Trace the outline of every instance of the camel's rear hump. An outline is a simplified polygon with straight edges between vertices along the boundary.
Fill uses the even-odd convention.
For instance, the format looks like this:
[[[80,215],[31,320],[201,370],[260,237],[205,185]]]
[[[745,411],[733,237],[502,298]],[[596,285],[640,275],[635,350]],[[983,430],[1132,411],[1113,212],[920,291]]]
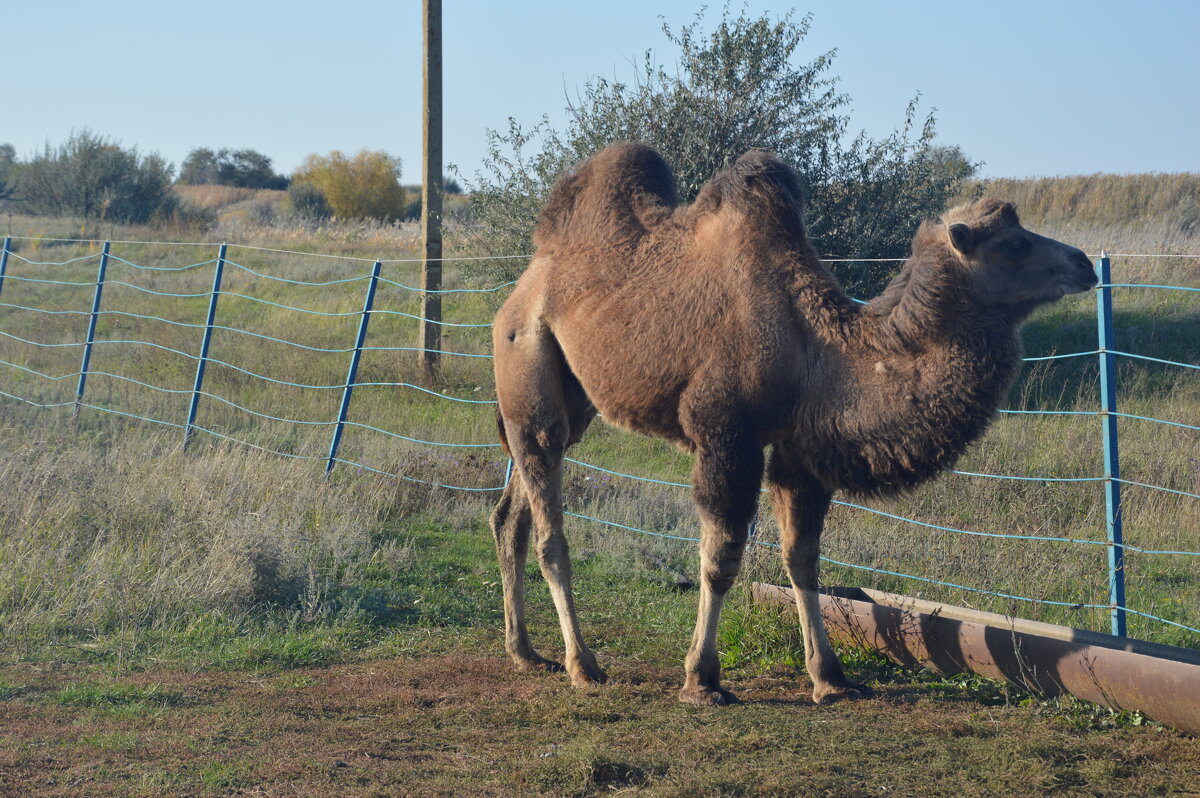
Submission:
[[[803,223],[804,195],[798,174],[784,161],[770,152],[755,149],[745,153],[732,164],[719,172],[701,191],[692,207],[692,212],[696,214],[714,213],[724,207],[731,207],[758,232],[773,237],[781,234],[788,239],[802,240],[806,237]]]
[[[534,235],[536,247],[549,249],[600,247],[634,241],[656,222],[668,215],[678,202],[674,177],[669,167],[657,152],[644,144],[621,141],[606,148],[560,178],[553,188]]]

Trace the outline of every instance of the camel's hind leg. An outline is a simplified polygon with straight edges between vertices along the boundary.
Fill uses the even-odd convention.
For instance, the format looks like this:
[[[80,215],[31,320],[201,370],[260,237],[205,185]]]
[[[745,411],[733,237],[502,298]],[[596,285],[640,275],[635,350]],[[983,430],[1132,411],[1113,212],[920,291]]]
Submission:
[[[529,640],[524,611],[524,580],[532,518],[530,507],[519,474],[514,473],[491,515],[490,522],[495,538],[504,597],[505,637],[506,650],[520,670],[542,669],[552,671],[562,671],[562,665],[539,655],[533,648]]]
[[[492,515],[505,589],[506,646],[519,666],[551,667],[555,664],[538,656],[529,643],[524,621],[523,571],[531,525],[539,564],[552,594],[564,638],[566,667],[576,687],[605,681],[605,676],[582,637],[571,589],[572,572],[567,541],[563,533],[562,490],[562,459],[568,446],[579,440],[595,413],[574,376],[569,371],[550,332],[545,329],[497,339],[497,388],[500,405],[502,430],[515,466],[512,482]]]
[[[826,703],[842,698],[867,697],[871,692],[867,686],[850,682],[845,676],[841,662],[829,643],[821,612],[818,591],[818,573],[820,538],[831,495],[811,475],[790,461],[786,454],[776,448],[771,459],[768,476],[774,511],[780,527],[782,555],[794,589],[802,630],[807,670],[814,685],[813,698],[816,703]]]

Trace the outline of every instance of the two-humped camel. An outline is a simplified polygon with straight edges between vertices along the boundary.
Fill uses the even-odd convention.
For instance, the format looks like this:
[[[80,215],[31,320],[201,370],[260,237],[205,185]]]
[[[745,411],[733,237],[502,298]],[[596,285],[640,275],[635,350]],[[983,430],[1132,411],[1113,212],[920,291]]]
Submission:
[[[753,150],[710,180],[690,207],[678,206],[672,173],[654,149],[624,142],[606,148],[558,181],[535,233],[536,255],[494,321],[494,349],[501,438],[517,469],[491,517],[502,572],[507,650],[519,668],[561,669],[532,649],[525,624],[523,582],[530,532],[565,635],[565,666],[575,686],[606,679],[581,634],[571,591],[572,569],[562,528],[562,459],[598,412],[611,423],[668,440],[695,454],[694,497],[701,519],[701,586],[698,620],[686,662],[681,701],[722,705],[735,699],[721,684],[715,641],[722,600],[737,574],[765,472],[781,534],[782,554],[796,593],[808,669],[817,702],[870,693],[847,679],[825,633],[817,594],[820,533],[834,491],[869,497],[899,493],[948,468],[985,430],[1020,366],[1019,325],[1034,308],[1096,284],[1091,264],[1082,251],[1022,229],[1012,205],[988,199],[957,208],[917,230],[912,255],[884,293],[863,307],[845,296],[808,241],[802,221],[803,200],[797,177],[778,157]]]

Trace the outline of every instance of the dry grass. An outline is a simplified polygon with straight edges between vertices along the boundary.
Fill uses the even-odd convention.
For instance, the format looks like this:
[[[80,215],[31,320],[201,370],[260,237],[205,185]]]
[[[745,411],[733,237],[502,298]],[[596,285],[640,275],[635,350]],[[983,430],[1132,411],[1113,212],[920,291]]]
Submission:
[[[213,253],[221,241],[234,241],[246,246],[273,248],[365,259],[383,258],[387,259],[418,258],[419,232],[416,223],[404,222],[387,223],[375,220],[309,220],[280,213],[278,191],[261,190],[233,203],[193,214],[185,212],[154,227],[125,225],[63,218],[26,217],[8,214],[0,224],[5,235],[50,239],[75,239],[165,242],[210,242]],[[24,245],[34,255],[55,255],[44,259],[63,260],[58,255],[68,252],[78,254],[70,244],[36,239]],[[138,256],[171,258],[172,249],[137,251]],[[251,190],[228,187],[210,187],[237,192]]]
[[[833,559],[965,585],[1075,604],[1103,604],[1108,590],[1103,546],[972,537],[918,527],[841,506],[831,515],[826,552]],[[1001,481],[950,475],[884,510],[950,527],[1021,535],[1103,540],[1103,506],[1099,485]],[[314,423],[298,424],[262,419],[210,398],[202,400],[197,422],[203,428],[301,459],[287,463],[296,479],[317,480],[341,391],[280,387],[213,362],[206,377],[206,390],[260,413]],[[217,323],[318,347],[345,348],[354,338],[363,282],[327,287],[288,286],[231,267],[224,290],[289,305],[351,316],[331,318],[298,313],[223,295]],[[961,465],[963,470],[1018,475],[1097,476],[1101,468],[1097,420],[1085,417],[1004,417]],[[166,394],[98,373],[89,377],[88,402],[128,413],[182,423],[194,374],[193,360],[153,347],[97,345],[91,369],[141,380],[182,393]],[[463,443],[493,443],[494,426],[490,406],[453,403],[404,387],[362,387],[356,393],[349,420],[423,440]],[[504,463],[497,451],[431,448],[351,425],[344,435],[341,459],[415,480],[481,488],[500,484]],[[640,483],[571,465],[567,495],[575,512],[665,534],[694,537],[694,518],[688,489]],[[1193,342],[1200,337],[1200,316],[1187,297],[1129,291],[1119,295],[1120,347],[1187,362],[1200,360]],[[218,330],[209,356],[274,379],[335,386],[345,379],[346,353],[318,353]],[[1194,434],[1140,422],[1122,423],[1127,478],[1196,493],[1200,444]],[[1186,557],[1129,556],[1131,606],[1190,625],[1200,620],[1200,593]],[[687,483],[691,460],[660,443],[597,426],[574,456],[612,470]],[[1127,542],[1146,548],[1196,551],[1195,508],[1183,498],[1133,488],[1127,492]],[[1200,403],[1200,388],[1190,374],[1123,362],[1122,410],[1186,422]],[[1013,394],[1013,408],[1095,409],[1094,359],[1082,358],[1032,367]],[[1023,603],[836,567],[826,577],[1094,628],[1108,628],[1105,613]],[[1032,356],[1095,348],[1093,306],[1090,297],[1072,299],[1036,317],[1025,334]],[[233,247],[229,259],[258,272],[317,282],[365,274],[369,264]],[[146,340],[183,352],[198,351],[200,330],[137,318],[109,315],[100,321],[99,339]],[[206,297],[164,298],[112,284],[103,307],[200,324],[207,306]],[[83,340],[87,316],[46,317],[8,309],[3,329],[22,337],[54,344]],[[202,294],[208,290],[211,266],[180,272],[142,272],[114,262],[108,277],[155,290]],[[447,357],[438,389],[465,399],[491,399],[490,365],[484,359]],[[40,348],[0,340],[0,358],[55,376],[78,370],[77,348]],[[360,366],[360,382],[418,383],[421,379],[415,352],[367,351]],[[36,307],[87,308],[92,290],[7,281],[4,300]],[[1118,260],[1130,279],[1200,285],[1182,259]],[[42,403],[72,400],[74,378],[52,382],[10,370],[8,390]],[[367,346],[415,345],[417,324],[408,317],[380,314],[373,317]],[[113,252],[140,264],[178,265],[216,253],[173,250],[165,245],[123,246]],[[492,309],[487,294],[448,297],[445,318],[466,323],[489,318]],[[453,351],[484,354],[489,350],[486,330],[448,328],[444,346]],[[586,548],[609,548],[625,533],[572,520],[573,533]],[[375,307],[414,314],[420,310],[411,294],[384,284]],[[1195,640],[1149,622],[1133,621],[1137,635],[1190,644]],[[96,249],[61,246],[42,250],[19,248],[25,257],[64,260]],[[88,282],[95,260],[56,269],[58,278]],[[411,286],[417,280],[412,264],[388,264],[383,276]],[[416,507],[431,489],[406,481],[404,506]],[[773,580],[784,578],[772,556],[765,556],[758,576]],[[690,569],[692,554],[671,549],[668,559]],[[762,538],[769,542],[775,532],[764,511]],[[450,267],[446,285],[463,285],[461,276]],[[33,273],[14,262],[9,274]],[[168,452],[170,437],[153,445]],[[221,440],[200,434],[205,446]]]
[[[0,563],[0,633],[10,640],[9,657],[27,639],[35,643],[47,635],[68,638],[178,625],[180,620],[208,612],[238,617],[270,606],[294,608],[309,620],[327,609],[326,600],[337,579],[354,579],[373,555],[372,535],[390,509],[390,497],[378,483],[359,483],[351,490],[314,479],[308,464],[240,449],[234,454],[222,446],[202,446],[184,456],[175,436],[134,434],[107,440],[84,433],[73,441],[29,418],[19,431],[10,426],[0,434],[0,478],[6,486],[0,505]]]
[[[286,192],[277,190],[244,188],[222,185],[175,185],[171,191],[182,201],[204,210],[218,210],[250,199],[277,202],[281,201]]]
[[[985,194],[1015,202],[1026,224],[1034,225],[1057,224],[1068,221],[1102,227],[1140,228],[1151,227],[1168,229],[1194,236],[1200,229],[1200,174],[1176,173],[1172,174],[1101,174],[1020,179],[992,179],[985,184]],[[964,196],[973,195],[976,185],[967,186]]]

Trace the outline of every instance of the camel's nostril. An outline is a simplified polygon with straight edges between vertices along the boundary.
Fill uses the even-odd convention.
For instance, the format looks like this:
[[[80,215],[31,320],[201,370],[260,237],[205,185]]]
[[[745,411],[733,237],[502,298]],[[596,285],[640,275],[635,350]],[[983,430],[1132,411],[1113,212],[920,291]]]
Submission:
[[[1095,285],[1098,281],[1095,270],[1091,260],[1082,252],[1078,252],[1073,258],[1074,265],[1082,272],[1081,279],[1088,285]]]

